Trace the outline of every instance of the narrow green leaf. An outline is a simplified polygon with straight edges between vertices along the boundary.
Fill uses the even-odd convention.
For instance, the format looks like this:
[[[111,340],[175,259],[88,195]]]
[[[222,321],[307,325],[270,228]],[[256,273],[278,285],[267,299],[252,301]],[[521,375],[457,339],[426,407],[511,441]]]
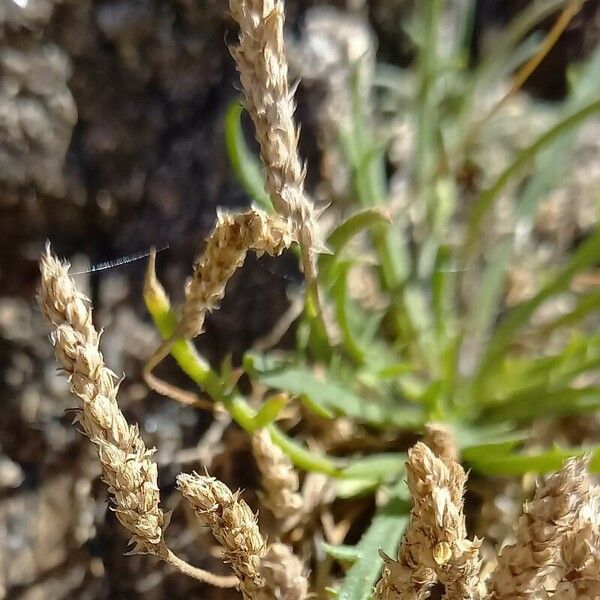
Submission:
[[[285,407],[289,401],[288,397],[284,394],[277,394],[266,399],[264,403],[259,408],[254,418],[254,424],[257,430],[269,424],[274,422]]]
[[[226,146],[230,162],[241,184],[257,205],[269,212],[274,212],[269,196],[265,190],[265,182],[262,168],[259,161],[250,151],[245,142],[240,120],[243,108],[239,101],[235,100],[228,105],[225,118],[225,134]]]
[[[467,253],[471,251],[480,234],[480,226],[483,219],[492,206],[497,197],[511,179],[518,173],[542,150],[561,136],[573,128],[580,125],[586,119],[600,111],[600,98],[586,105],[570,115],[558,121],[555,125],[545,132],[529,146],[518,152],[513,161],[499,176],[493,184],[481,193],[474,205],[467,227],[467,239],[465,246]]]
[[[341,562],[346,562],[353,563],[361,557],[361,553],[357,545],[352,546],[348,545],[333,545],[325,542],[321,542],[321,546],[327,555]]]
[[[593,265],[597,262],[600,255],[600,228],[598,228],[590,238],[583,243],[571,257],[567,265],[531,299],[517,306],[509,312],[496,329],[488,345],[487,350],[480,364],[476,379],[479,384],[491,369],[497,368],[503,356],[518,330],[526,323],[541,304],[553,295],[563,291],[567,288],[574,275],[580,271]]]
[[[363,497],[373,495],[380,485],[380,482],[374,479],[366,478],[353,478],[351,479],[339,479],[336,485],[336,497],[342,499],[346,499],[358,497]]]
[[[491,423],[507,421],[530,420],[537,417],[576,414],[600,409],[600,388],[591,387],[579,389],[568,388],[551,391],[536,389],[527,391],[510,398],[498,406],[485,410],[482,416],[483,422]]]
[[[275,362],[266,357],[254,354],[247,354],[244,360],[245,369],[254,377],[273,388],[282,390],[295,395],[310,397],[315,403],[336,414],[354,417],[357,421],[377,427],[413,428],[422,422],[422,412],[416,407],[401,407],[396,403],[382,398],[360,397],[353,389],[336,379],[330,372],[325,379],[317,378],[312,369],[299,365]]]
[[[360,555],[347,574],[338,594],[338,600],[368,600],[371,596],[381,570],[383,561],[380,555],[381,550],[388,555],[393,556],[407,524],[410,507],[404,500],[394,498],[375,515],[368,529],[357,546]]]
[[[559,470],[567,459],[577,456],[581,456],[587,453],[591,453],[590,471],[595,473],[600,472],[600,445],[586,448],[555,448],[541,453],[531,454],[520,454],[516,453],[483,455],[476,458],[472,456],[469,465],[476,471],[486,475],[509,476],[523,475],[530,472],[539,473],[549,473]]]
[[[276,425],[272,424],[267,427],[272,440],[292,461],[294,465],[303,470],[310,472],[320,472],[336,478],[342,476],[343,462],[335,460],[325,455],[319,455],[310,451],[306,448],[285,434],[276,426]]]
[[[336,319],[341,335],[343,345],[346,351],[355,362],[360,365],[365,362],[365,351],[361,346],[352,328],[348,314],[348,306],[349,300],[348,296],[347,283],[348,271],[352,263],[345,261],[339,264],[338,273],[332,288],[332,293],[334,301]]]
[[[381,482],[399,479],[405,468],[406,454],[402,453],[383,453],[372,455],[357,459],[351,464],[343,470],[343,474],[348,477],[364,477],[374,479]]]
[[[340,224],[335,227],[328,236],[326,244],[333,254],[337,254],[342,251],[347,244],[357,235],[369,228],[376,225],[381,225],[385,226],[391,222],[389,214],[381,206],[360,211],[354,214]],[[329,259],[327,254],[320,257],[321,261]]]

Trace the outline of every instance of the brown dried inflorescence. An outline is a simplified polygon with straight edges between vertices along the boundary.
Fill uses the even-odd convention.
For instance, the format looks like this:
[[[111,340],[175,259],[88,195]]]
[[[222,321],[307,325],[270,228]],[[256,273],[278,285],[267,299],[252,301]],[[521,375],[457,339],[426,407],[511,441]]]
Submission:
[[[117,403],[118,378],[105,364],[99,348],[99,335],[92,323],[91,309],[85,296],[79,292],[68,273],[69,265],[56,260],[47,249],[40,262],[42,276],[38,299],[42,310],[48,320],[55,328],[52,338],[57,359],[71,383],[71,391],[79,398],[80,410],[76,417],[85,433],[96,446],[102,469],[102,477],[109,487],[116,516],[131,535],[137,551],[158,553],[163,543],[165,516],[159,505],[159,490],[157,480],[157,465],[150,459],[154,451],[146,447],[136,426],[129,426]]]
[[[397,600],[427,598],[432,585],[438,580],[447,588],[444,598],[470,600],[478,597],[477,589],[480,569],[479,548],[480,543],[476,538],[473,542],[466,538],[466,529],[463,508],[463,496],[466,476],[461,466],[455,462],[447,464],[439,458],[423,443],[417,443],[410,451],[407,465],[408,483],[414,503],[404,539],[399,549],[397,561],[386,559],[382,577],[376,589],[376,597],[380,600]]]
[[[316,232],[316,220],[314,207],[304,191],[305,170],[298,153],[298,130],[294,122],[294,102],[288,79],[288,66],[284,51],[283,25],[284,21],[284,8],[282,0],[230,0],[230,10],[240,29],[238,46],[232,49],[246,98],[246,107],[254,122],[262,161],[265,167],[266,187],[276,211],[293,222],[302,246],[310,252],[319,251],[320,245]],[[304,260],[305,276],[313,278],[316,274],[313,258],[308,265]]]
[[[193,510],[200,522],[211,530],[212,534],[222,547],[225,561],[230,563],[239,580],[239,588],[244,598],[250,600],[255,597],[264,586],[265,581],[261,571],[261,564],[266,552],[266,544],[259,530],[256,517],[238,492],[234,493],[224,484],[216,478],[195,474],[180,474],[177,479],[178,488]]]
[[[591,600],[595,598],[600,598],[600,488],[593,486],[585,494],[585,499],[578,511],[577,518],[572,529],[567,532],[563,539],[560,551],[560,580],[552,598],[558,600]]]
[[[263,429],[254,433],[252,437],[252,450],[262,477],[262,482],[265,492],[264,501],[276,518],[283,519],[295,515],[300,509],[302,505],[302,500],[298,492],[299,486],[298,476],[289,458],[273,443],[267,430]]]
[[[206,248],[194,265],[194,271],[186,286],[186,300],[182,310],[181,323],[178,329],[178,335],[187,338],[195,337],[201,333],[206,315],[215,309],[224,296],[227,283],[236,270],[243,264],[248,251],[253,251],[259,256],[265,253],[277,257],[295,241],[294,232],[288,220],[267,214],[257,209],[252,209],[245,212],[236,214],[220,212],[217,216],[217,224],[206,241]]]
[[[265,586],[261,593],[260,600],[305,600],[308,596],[308,582],[303,565],[299,558],[295,556],[289,546],[281,543],[275,543],[270,545],[261,563],[261,572],[264,578]]]
[[[130,534],[135,551],[155,554],[190,576],[217,586],[230,587],[238,583],[235,577],[219,576],[191,566],[173,554],[166,545],[164,535],[167,519],[160,505],[157,465],[152,459],[153,449],[148,449],[140,436],[137,426],[128,424],[117,403],[118,378],[105,364],[99,345],[100,336],[92,322],[92,311],[88,300],[77,288],[68,274],[69,265],[53,257],[48,248],[42,257],[40,267],[42,276],[38,299],[42,311],[55,330],[52,336],[57,359],[71,383],[71,391],[79,400],[79,410],[76,417],[84,432],[95,445],[102,468],[102,478],[108,486],[114,510],[119,521]]]
[[[565,465],[562,470],[551,476],[545,484],[537,488],[534,498],[530,503],[526,503],[516,531],[516,542],[503,548],[498,558],[498,564],[490,579],[487,600],[514,600],[530,598],[535,591],[542,587],[543,580],[555,571],[560,559],[561,544],[569,532],[573,530],[577,522],[580,507],[584,505],[589,482],[586,470],[587,459],[570,459]]]
[[[176,338],[194,338],[202,333],[206,315],[216,309],[223,298],[228,281],[235,272],[243,263],[249,251],[253,251],[259,256],[266,253],[272,256],[278,256],[295,241],[294,229],[289,220],[273,215],[268,215],[262,211],[254,208],[242,213],[218,212],[216,225],[206,240],[206,248],[194,265],[194,272],[187,282],[185,292],[185,301],[179,322],[173,335],[163,342],[148,360],[144,369],[144,378],[149,386],[159,392],[188,404],[197,404],[197,398],[155,377],[151,371],[168,355]],[[157,281],[153,271],[153,256],[145,284],[164,294]]]
[[[457,443],[454,435],[450,426],[440,423],[428,423],[425,427],[423,441],[433,452],[437,456],[450,466],[454,462],[458,462],[460,458]]]

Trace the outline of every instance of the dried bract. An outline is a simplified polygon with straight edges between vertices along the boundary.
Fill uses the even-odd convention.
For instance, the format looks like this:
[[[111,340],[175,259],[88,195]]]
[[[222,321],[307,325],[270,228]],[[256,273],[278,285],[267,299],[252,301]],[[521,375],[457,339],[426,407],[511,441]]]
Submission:
[[[586,500],[578,512],[578,517],[572,530],[568,531],[562,542],[560,568],[562,572],[562,577],[552,598],[558,600],[589,600],[600,597],[600,488],[592,487],[586,495]]]
[[[260,600],[305,600],[308,596],[308,582],[303,565],[299,558],[295,556],[289,546],[279,543],[270,545],[262,561],[261,572],[265,581],[265,586],[260,595]]]

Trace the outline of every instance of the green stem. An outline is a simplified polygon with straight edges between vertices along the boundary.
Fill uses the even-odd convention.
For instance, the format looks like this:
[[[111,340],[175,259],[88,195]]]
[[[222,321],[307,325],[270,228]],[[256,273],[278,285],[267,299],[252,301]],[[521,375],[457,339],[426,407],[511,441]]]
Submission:
[[[231,415],[234,421],[248,433],[252,433],[265,424],[267,413],[272,413],[273,403],[266,405],[263,411],[255,412],[236,389],[227,391],[218,374],[198,352],[190,340],[176,340],[171,349],[171,353],[182,370],[216,402],[220,402]],[[271,423],[267,427],[275,444],[283,450],[297,467],[309,471],[321,472],[333,477],[343,477],[342,465],[325,455],[314,453],[296,442]],[[164,339],[169,338],[175,330],[177,321],[165,294],[152,293],[147,287],[144,294],[146,305],[158,330]]]

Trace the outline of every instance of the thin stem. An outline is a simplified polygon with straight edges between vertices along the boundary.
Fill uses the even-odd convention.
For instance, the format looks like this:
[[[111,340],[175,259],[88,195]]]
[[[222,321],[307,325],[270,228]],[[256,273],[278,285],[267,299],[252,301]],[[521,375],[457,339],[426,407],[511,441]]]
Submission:
[[[165,546],[159,551],[158,555],[166,562],[182,573],[197,580],[219,588],[231,588],[236,587],[239,583],[238,578],[234,575],[218,575],[191,565],[174,554],[170,549]]]
[[[252,433],[264,425],[265,414],[252,409],[236,389],[227,391],[218,374],[212,369],[207,361],[198,353],[190,340],[178,339],[170,348],[170,352],[182,370],[195,382],[204,389],[213,400],[222,404],[239,426],[249,433]],[[310,471],[322,472],[333,477],[341,477],[343,473],[341,467],[332,459],[325,455],[313,453],[303,446],[297,443],[272,424],[268,425],[274,443],[280,447],[298,467]],[[177,320],[170,306],[169,299],[158,281],[154,272],[154,262],[150,260],[144,291],[145,302],[155,324],[164,339],[169,339],[176,330]]]

